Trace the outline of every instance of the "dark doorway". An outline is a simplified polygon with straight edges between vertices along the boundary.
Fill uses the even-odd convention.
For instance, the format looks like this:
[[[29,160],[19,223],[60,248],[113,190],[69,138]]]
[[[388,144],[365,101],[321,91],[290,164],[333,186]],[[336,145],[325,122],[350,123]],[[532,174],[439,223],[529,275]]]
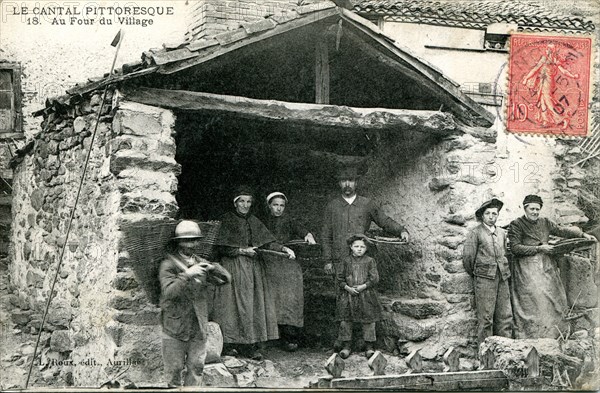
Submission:
[[[181,217],[203,221],[220,219],[221,215],[233,208],[233,193],[240,184],[251,185],[255,194],[254,214],[260,218],[267,213],[265,197],[271,192],[280,191],[287,195],[289,202],[285,212],[300,221],[319,241],[322,214],[327,202],[338,193],[337,174],[340,164],[365,161],[374,147],[375,139],[355,130],[332,130],[309,128],[297,125],[244,119],[225,114],[202,114],[188,113],[177,113],[177,161],[183,166],[179,180],[177,197]],[[300,260],[304,275],[305,319],[305,335],[313,345],[330,345],[337,331],[337,325],[334,320],[335,298],[333,277],[325,275],[323,269],[324,261],[319,258]]]

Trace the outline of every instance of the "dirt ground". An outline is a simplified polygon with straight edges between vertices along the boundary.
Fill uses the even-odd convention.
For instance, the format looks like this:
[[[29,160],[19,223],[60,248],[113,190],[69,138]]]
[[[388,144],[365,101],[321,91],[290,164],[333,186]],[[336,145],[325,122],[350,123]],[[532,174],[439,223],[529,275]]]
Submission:
[[[213,382],[212,386],[279,388],[304,388],[327,374],[324,368],[326,361],[333,352],[329,348],[301,348],[294,353],[286,352],[273,343],[264,351],[265,359],[260,361],[224,356],[222,360],[228,374],[225,378],[222,374],[215,378],[205,377],[206,382]],[[15,328],[9,311],[13,309],[7,286],[7,261],[3,258],[0,262],[0,320],[1,324],[0,347],[0,391],[24,388],[28,370],[33,353],[37,335]],[[54,374],[49,370],[41,370],[34,365],[29,387],[63,387],[68,385],[63,376]],[[367,359],[361,351],[351,355],[345,362],[344,377],[373,375],[367,364]],[[407,372],[406,362],[401,358],[385,352],[388,362],[386,374]],[[42,337],[42,343],[50,337],[46,332]],[[216,366],[206,366],[208,370]]]
[[[316,382],[319,378],[327,375],[324,366],[327,360],[332,353],[332,350],[301,349],[292,354],[277,348],[271,348],[266,352],[267,361],[273,362],[275,374],[260,376],[256,379],[256,386],[260,387],[277,388],[275,387],[298,388],[308,387],[311,382]],[[351,355],[345,362],[345,367],[342,376],[346,377],[357,376],[366,376],[373,375],[373,371],[368,366],[367,359],[364,354],[359,352]],[[407,371],[407,366],[403,359],[389,354],[384,354],[388,362],[386,369],[386,374],[399,374]]]

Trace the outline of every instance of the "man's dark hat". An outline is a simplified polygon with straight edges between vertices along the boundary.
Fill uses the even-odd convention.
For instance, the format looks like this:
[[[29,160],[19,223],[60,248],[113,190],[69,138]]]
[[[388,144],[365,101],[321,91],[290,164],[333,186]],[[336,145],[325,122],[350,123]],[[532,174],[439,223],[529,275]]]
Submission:
[[[368,238],[363,234],[354,234],[347,238],[346,243],[347,241],[348,246],[351,246],[353,242],[357,240],[361,240],[364,241],[367,246],[367,247],[371,244]]]
[[[497,208],[499,212],[501,210],[503,206],[503,202],[502,202],[496,198],[492,198],[492,199],[485,202],[476,210],[475,215],[477,219],[481,219],[483,215],[483,214],[487,208]]]
[[[524,207],[528,204],[532,203],[536,203],[540,205],[540,207],[544,205],[543,204],[542,198],[537,195],[531,194],[525,197],[523,201],[523,207]]]
[[[358,169],[356,166],[348,166],[346,167],[342,167],[338,172],[338,177],[337,175],[338,180],[355,180],[359,178],[360,176]]]

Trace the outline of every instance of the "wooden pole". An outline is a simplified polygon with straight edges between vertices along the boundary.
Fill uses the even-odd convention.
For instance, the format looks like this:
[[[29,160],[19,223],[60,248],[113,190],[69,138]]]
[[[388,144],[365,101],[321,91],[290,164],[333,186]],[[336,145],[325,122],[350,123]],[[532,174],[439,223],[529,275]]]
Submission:
[[[320,104],[329,104],[330,77],[329,66],[328,47],[324,36],[317,43],[315,50],[315,103]]]

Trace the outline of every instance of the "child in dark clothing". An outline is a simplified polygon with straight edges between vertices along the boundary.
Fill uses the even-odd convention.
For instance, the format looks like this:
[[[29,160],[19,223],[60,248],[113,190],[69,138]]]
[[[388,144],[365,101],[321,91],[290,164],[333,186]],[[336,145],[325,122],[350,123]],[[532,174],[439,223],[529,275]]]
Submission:
[[[379,276],[375,259],[365,255],[368,247],[368,239],[363,234],[351,236],[347,241],[351,253],[343,261],[343,268],[338,274],[338,282],[343,290],[337,303],[337,319],[340,323],[338,341],[342,343],[343,348],[339,355],[345,359],[351,354],[352,323],[362,323],[363,338],[366,346],[366,357],[371,357],[374,353],[374,345],[376,340],[375,325],[381,318],[381,306],[376,292],[374,288],[379,281]]]

